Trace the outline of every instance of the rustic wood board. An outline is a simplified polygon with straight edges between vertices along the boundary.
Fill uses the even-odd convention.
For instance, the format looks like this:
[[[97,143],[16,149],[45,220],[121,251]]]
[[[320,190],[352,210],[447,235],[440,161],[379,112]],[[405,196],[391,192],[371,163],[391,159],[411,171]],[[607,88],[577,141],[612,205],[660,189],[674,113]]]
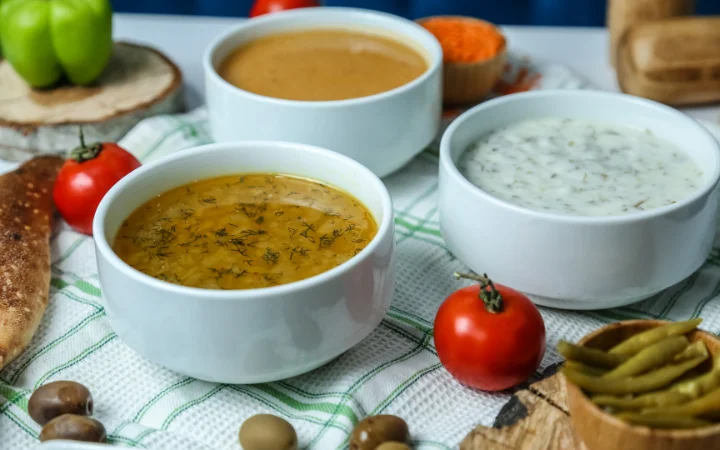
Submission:
[[[567,393],[563,376],[557,373],[557,365],[546,369],[545,378],[515,393],[511,399],[498,414],[493,427],[476,426],[460,444],[460,450],[587,450],[583,443],[575,437],[570,421],[567,404]]]
[[[13,161],[22,161],[40,153],[62,153],[78,145],[78,129],[81,124],[87,141],[117,141],[141,120],[152,115],[178,113],[185,109],[181,72],[173,62],[156,50],[145,46],[121,42],[114,45],[113,54],[106,70],[92,86],[78,86],[62,85],[49,89],[31,89],[18,75],[7,61],[0,60],[0,158]]]

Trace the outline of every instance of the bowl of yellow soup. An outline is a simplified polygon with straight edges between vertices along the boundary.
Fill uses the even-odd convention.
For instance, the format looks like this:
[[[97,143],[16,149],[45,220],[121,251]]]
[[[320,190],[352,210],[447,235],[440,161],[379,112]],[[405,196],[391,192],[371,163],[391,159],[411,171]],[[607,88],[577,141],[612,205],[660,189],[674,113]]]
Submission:
[[[442,105],[442,50],[436,38],[421,26],[411,21],[389,14],[358,9],[321,7],[284,11],[245,21],[216,38],[207,49],[204,57],[205,89],[211,133],[216,143],[243,140],[282,140],[321,146],[353,158],[381,177],[398,170],[424,149],[435,138],[440,125]]]
[[[144,166],[124,178],[109,191],[98,208],[93,226],[100,280],[110,324],[125,344],[156,364],[202,380],[227,383],[253,383],[274,381],[307,372],[338,356],[367,336],[380,322],[389,307],[395,280],[394,231],[391,199],[381,180],[365,167],[343,155],[317,147],[294,143],[249,141],[240,143],[214,144],[181,152]]]

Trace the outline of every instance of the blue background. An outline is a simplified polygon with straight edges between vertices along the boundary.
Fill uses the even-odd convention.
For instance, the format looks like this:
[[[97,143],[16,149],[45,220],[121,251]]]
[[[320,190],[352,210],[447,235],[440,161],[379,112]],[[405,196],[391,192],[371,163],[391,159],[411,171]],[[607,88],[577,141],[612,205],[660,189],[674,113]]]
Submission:
[[[326,6],[351,6],[382,10],[407,17],[414,18],[437,14],[459,14],[480,17],[496,23],[505,24],[585,26],[603,26],[605,21],[606,0],[325,0]],[[246,16],[254,0],[111,0],[115,10],[121,12],[227,16]],[[697,0],[697,13],[705,15],[712,14],[720,14],[720,0]]]

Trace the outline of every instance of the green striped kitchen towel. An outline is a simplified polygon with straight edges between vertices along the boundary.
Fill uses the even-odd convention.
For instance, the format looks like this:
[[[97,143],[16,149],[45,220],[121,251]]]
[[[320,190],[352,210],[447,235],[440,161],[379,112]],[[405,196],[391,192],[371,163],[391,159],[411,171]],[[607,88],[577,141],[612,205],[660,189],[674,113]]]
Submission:
[[[490,425],[509,394],[476,392],[459,385],[440,365],[432,339],[432,324],[436,310],[445,297],[460,286],[451,273],[466,269],[446,248],[440,234],[437,215],[438,157],[432,147],[412,161],[406,168],[384,180],[391,193],[396,207],[398,266],[397,290],[388,315],[374,333],[341,357],[310,373],[280,382],[255,385],[229,385],[209,383],[182,376],[148,362],[126,347],[108,325],[97,273],[92,239],[79,235],[62,223],[52,238],[52,280],[50,304],[39,331],[27,351],[0,373],[0,448],[13,450],[35,447],[40,429],[27,415],[27,400],[33,389],[47,382],[63,379],[75,380],[90,387],[96,400],[96,417],[106,425],[111,443],[133,447],[168,450],[206,450],[239,449],[237,434],[243,419],[263,411],[286,417],[297,429],[301,447],[313,449],[343,448],[355,423],[365,415],[385,413],[398,415],[408,421],[416,449],[452,449],[478,423]],[[720,252],[718,248],[699,271],[686,280],[651,299],[632,306],[605,311],[578,313],[541,308],[547,329],[548,347],[542,369],[559,360],[554,348],[560,338],[574,340],[600,325],[621,319],[652,318],[685,319],[702,315],[705,329],[720,332]],[[184,115],[155,117],[142,122],[120,142],[146,162],[176,151],[210,142],[204,109]],[[588,87],[562,67],[543,65],[534,68],[544,75],[539,87]]]

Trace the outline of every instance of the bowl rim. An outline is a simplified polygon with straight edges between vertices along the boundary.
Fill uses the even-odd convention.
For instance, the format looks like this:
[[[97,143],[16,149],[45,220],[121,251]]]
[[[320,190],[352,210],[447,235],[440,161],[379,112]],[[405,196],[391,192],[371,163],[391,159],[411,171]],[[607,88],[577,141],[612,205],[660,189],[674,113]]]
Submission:
[[[655,429],[649,427],[629,424],[605,412],[590,400],[580,388],[563,377],[564,382],[569,389],[574,389],[582,402],[596,414],[601,416],[614,427],[620,429],[629,429],[632,433],[646,437],[652,436],[666,439],[677,439],[690,440],[720,434],[720,422],[709,426],[691,429]],[[584,336],[578,340],[578,345],[583,345],[598,336],[611,330],[641,324],[649,324],[654,327],[674,322],[669,320],[651,319],[636,319],[616,322],[605,325]],[[720,337],[700,328],[696,328],[695,332],[720,343]]]
[[[425,83],[439,71],[443,62],[443,54],[441,45],[435,36],[419,24],[414,21],[388,13],[360,8],[336,7],[324,7],[301,8],[281,11],[245,20],[215,37],[205,49],[202,60],[203,69],[207,83],[212,83],[221,88],[230,95],[239,95],[250,100],[262,101],[279,106],[288,106],[304,108],[333,108],[355,106],[384,100],[411,90]],[[421,75],[407,83],[390,90],[367,96],[338,100],[311,101],[307,100],[292,100],[273,97],[257,94],[240,88],[229,83],[219,75],[212,62],[213,56],[219,47],[229,39],[237,35],[242,34],[248,29],[257,27],[261,28],[268,23],[284,22],[302,24],[304,19],[316,16],[326,14],[330,18],[339,15],[382,20],[392,22],[415,29],[426,36],[431,44],[430,48],[419,41],[402,32],[396,33],[413,41],[427,52],[429,58],[428,67]]]
[[[631,223],[651,219],[675,212],[708,195],[717,187],[720,180],[720,144],[708,129],[693,118],[680,111],[658,102],[622,93],[590,90],[549,89],[511,94],[486,101],[466,111],[453,121],[442,136],[440,146],[440,167],[467,191],[479,199],[530,218],[558,222],[591,225],[610,225]],[[657,208],[625,214],[598,216],[569,215],[535,210],[508,202],[492,195],[471,183],[459,170],[451,155],[451,140],[457,129],[474,116],[485,112],[503,104],[517,102],[521,103],[528,98],[584,97],[591,101],[597,98],[611,99],[618,103],[619,108],[623,104],[634,104],[669,115],[676,121],[681,121],[694,128],[700,137],[707,140],[714,148],[715,165],[709,173],[710,177],[699,189],[675,203]]]
[[[177,295],[201,297],[205,300],[229,301],[236,300],[248,301],[268,297],[275,297],[316,287],[348,273],[367,260],[375,253],[378,247],[388,236],[394,240],[394,216],[392,199],[387,189],[379,177],[363,165],[346,156],[318,146],[281,141],[241,141],[226,143],[215,143],[182,150],[141,166],[124,177],[111,188],[103,198],[96,211],[93,222],[93,235],[97,256],[101,255],[117,270],[127,277],[152,288],[166,291]],[[104,229],[107,214],[116,197],[139,178],[148,176],[168,164],[203,154],[211,158],[212,154],[239,148],[261,150],[263,155],[270,155],[277,147],[290,148],[295,151],[305,152],[308,158],[332,160],[334,165],[345,167],[360,173],[365,185],[370,185],[380,198],[383,219],[379,222],[377,233],[364,249],[350,259],[322,273],[300,280],[275,286],[260,288],[225,290],[191,287],[169,283],[146,274],[134,268],[122,260],[113,250]],[[293,175],[292,168],[288,168],[287,174]],[[335,186],[332,182],[327,185]],[[235,173],[242,173],[241,169]]]

